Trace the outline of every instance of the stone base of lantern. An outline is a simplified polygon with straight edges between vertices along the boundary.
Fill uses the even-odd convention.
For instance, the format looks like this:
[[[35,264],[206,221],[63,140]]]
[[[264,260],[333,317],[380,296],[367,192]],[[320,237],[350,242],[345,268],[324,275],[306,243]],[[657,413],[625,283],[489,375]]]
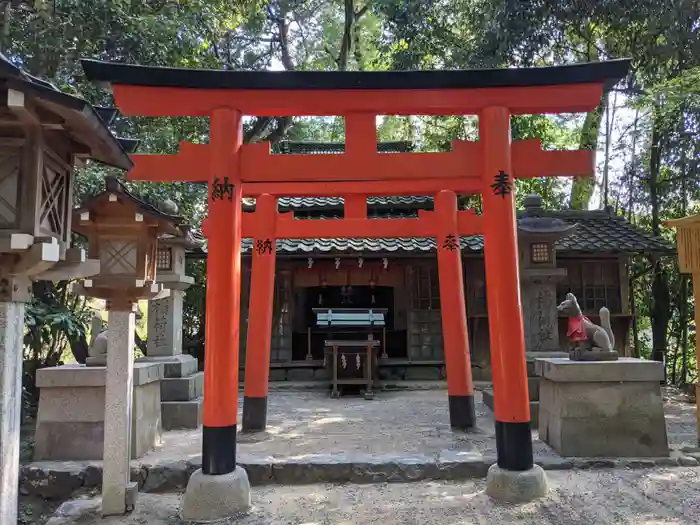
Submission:
[[[139,358],[136,363],[157,363],[164,366],[164,376],[160,384],[161,412],[163,429],[167,431],[177,429],[196,429],[200,427],[202,422],[203,400],[203,380],[204,374],[198,370],[198,360],[190,355],[176,355],[172,356],[159,356]]]
[[[37,387],[41,389],[35,438],[34,461],[55,460],[61,461],[102,460],[103,453],[106,367],[90,367],[79,365],[64,365],[57,367],[42,369],[37,372]],[[162,442],[160,387],[163,370],[161,365],[153,363],[138,363],[134,365],[131,454],[132,459],[137,459]]]
[[[539,437],[563,457],[666,457],[669,452],[660,383],[664,376],[663,363],[632,358],[621,358],[617,361],[586,362],[559,358],[555,359],[539,359],[536,364],[541,379],[540,388],[540,408]]]

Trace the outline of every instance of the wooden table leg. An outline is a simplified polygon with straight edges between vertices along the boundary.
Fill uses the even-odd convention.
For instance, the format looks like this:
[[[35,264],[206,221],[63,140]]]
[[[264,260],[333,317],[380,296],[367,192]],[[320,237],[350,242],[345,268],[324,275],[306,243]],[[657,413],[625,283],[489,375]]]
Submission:
[[[333,376],[332,374],[333,382],[331,396],[333,398],[339,398],[338,384],[338,380],[337,357],[338,350],[337,346],[333,346],[332,350],[333,352]]]
[[[370,400],[374,398],[373,386],[372,369],[372,345],[368,345],[367,349],[367,353],[365,365],[365,371],[367,383],[367,389],[364,396],[366,400]]]

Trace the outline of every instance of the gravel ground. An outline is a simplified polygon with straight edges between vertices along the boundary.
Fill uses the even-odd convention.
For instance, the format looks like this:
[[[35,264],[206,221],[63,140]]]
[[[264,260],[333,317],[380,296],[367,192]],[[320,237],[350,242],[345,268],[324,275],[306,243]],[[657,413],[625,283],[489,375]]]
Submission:
[[[336,400],[321,392],[271,392],[268,404],[268,429],[271,439],[259,442],[239,442],[238,451],[243,456],[282,458],[300,458],[313,454],[368,454],[372,455],[393,454],[409,455],[413,454],[436,455],[442,450],[449,449],[496,456],[493,414],[481,403],[481,392],[475,392],[477,412],[478,429],[467,434],[456,434],[450,431],[446,392],[433,390],[379,393],[374,401],[367,401],[361,398],[346,397]],[[697,446],[696,437],[695,406],[683,401],[680,396],[669,390],[665,394],[665,410],[670,446]],[[201,431],[167,431],[163,445],[142,458],[142,463],[153,464],[196,457],[201,453]],[[534,452],[540,458],[558,456],[551,448],[539,440],[535,431]]]
[[[545,499],[522,505],[509,505],[492,502],[483,492],[484,481],[455,484],[434,482],[430,483],[362,485],[320,485],[254,488],[252,494],[253,508],[247,517],[235,521],[236,525],[482,525],[502,524],[603,525],[622,524],[653,525],[700,524],[700,469],[678,468],[670,470],[660,469],[645,472],[624,470],[604,471],[549,472],[550,492]],[[99,523],[103,525],[176,525],[180,497],[175,494],[160,495],[140,494],[138,511],[130,516],[101,520],[93,514],[80,518],[53,519],[48,525],[85,525]],[[85,508],[97,508],[99,500],[91,500],[84,503]]]

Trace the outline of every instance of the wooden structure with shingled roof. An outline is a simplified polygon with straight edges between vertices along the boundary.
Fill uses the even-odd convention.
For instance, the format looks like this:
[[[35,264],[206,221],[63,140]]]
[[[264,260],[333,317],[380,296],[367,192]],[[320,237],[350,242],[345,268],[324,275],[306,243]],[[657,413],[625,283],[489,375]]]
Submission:
[[[668,221],[665,224],[676,229],[676,239],[680,272],[692,275],[693,286],[695,321],[696,363],[700,365],[700,336],[697,331],[700,325],[700,214]],[[700,442],[700,378],[695,384],[696,392],[698,438]]]

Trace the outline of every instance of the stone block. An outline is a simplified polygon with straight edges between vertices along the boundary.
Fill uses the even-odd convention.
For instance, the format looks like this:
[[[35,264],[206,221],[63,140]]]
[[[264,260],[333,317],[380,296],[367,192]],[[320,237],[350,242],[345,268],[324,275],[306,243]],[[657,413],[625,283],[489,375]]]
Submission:
[[[160,384],[161,390],[161,401],[188,401],[202,396],[203,390],[203,386],[204,372],[198,372],[187,377],[162,379]]]
[[[271,368],[269,372],[269,381],[287,381],[287,370],[282,368]]]
[[[202,422],[203,404],[203,398],[199,398],[185,401],[165,401],[161,402],[161,409],[162,425],[164,430],[187,429],[195,429],[200,427]]]
[[[160,363],[163,367],[163,378],[175,378],[186,377],[194,374],[199,371],[199,364],[196,358],[187,354],[181,354],[174,356],[149,356],[137,359],[135,363]]]
[[[388,380],[399,381],[404,379],[406,371],[405,367],[384,366],[380,366],[377,373],[380,380]]]
[[[57,460],[61,461],[100,460],[103,454],[106,367],[87,367],[79,365],[65,365],[59,367],[47,368],[38,371],[37,382],[40,387],[40,396],[35,437],[34,460]],[[162,434],[160,399],[160,378],[162,374],[162,366],[150,363],[139,363],[134,366],[133,383],[131,457],[136,460],[161,442]]]
[[[528,377],[528,381],[529,401],[539,401],[539,377]]]
[[[489,468],[487,476],[486,492],[488,496],[496,500],[511,503],[523,503],[532,501],[545,496],[548,490],[547,479],[544,471],[540,466],[536,465],[531,469],[524,471],[511,471],[502,469],[495,464]]]
[[[583,383],[588,382],[642,382],[655,381],[659,382],[664,380],[663,363],[633,358],[621,358],[616,361],[584,362],[572,361],[567,358],[546,358],[536,360],[536,369],[537,375],[558,383],[565,382]]]
[[[492,390],[484,390],[482,393],[482,400],[485,405],[492,411],[494,411],[494,394]]]
[[[405,375],[405,379],[410,381],[413,380],[440,380],[440,368],[436,366],[431,367],[429,366],[416,366],[414,367],[407,367]]]
[[[538,360],[538,369],[543,375],[540,385],[540,413],[539,432],[540,438],[560,454],[567,457],[655,457],[668,456],[669,451],[659,378],[663,376],[662,364],[628,358],[615,362],[567,362],[557,359]]]
[[[313,368],[309,367],[305,367],[301,368],[292,368],[287,370],[287,381],[312,381],[314,378],[314,372]]]
[[[330,380],[331,376],[330,371],[328,368],[316,368],[318,369],[314,369],[314,379],[319,380]]]
[[[250,485],[246,471],[240,467],[236,467],[235,471],[229,474],[212,476],[204,475],[201,470],[196,471],[190,478],[182,503],[181,512],[181,519],[186,522],[213,522],[239,518],[249,511],[251,503]]]

